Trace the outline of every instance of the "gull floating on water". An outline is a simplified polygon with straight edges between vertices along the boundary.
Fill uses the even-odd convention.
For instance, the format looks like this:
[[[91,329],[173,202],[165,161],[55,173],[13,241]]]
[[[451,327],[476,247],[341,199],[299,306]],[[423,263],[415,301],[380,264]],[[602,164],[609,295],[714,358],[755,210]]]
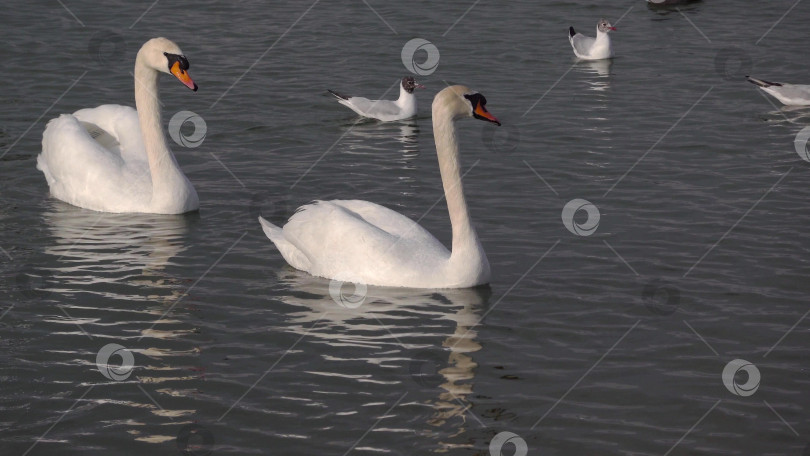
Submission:
[[[609,32],[617,30],[606,19],[602,18],[597,25],[597,29],[596,38],[586,36],[575,31],[573,27],[569,27],[569,40],[576,56],[581,59],[590,60],[597,60],[610,58],[614,57]]]
[[[417,88],[425,88],[423,85],[416,83],[413,77],[405,77],[401,80],[400,89],[400,96],[396,101],[386,100],[370,100],[364,97],[348,96],[331,90],[327,90],[342,104],[348,107],[361,116],[377,119],[383,121],[394,121],[407,119],[415,116],[417,112],[417,107],[416,98],[413,92]]]
[[[765,92],[771,95],[784,104],[790,106],[805,106],[810,105],[810,85],[798,85],[783,83],[771,82],[746,76],[747,80],[761,88]]]

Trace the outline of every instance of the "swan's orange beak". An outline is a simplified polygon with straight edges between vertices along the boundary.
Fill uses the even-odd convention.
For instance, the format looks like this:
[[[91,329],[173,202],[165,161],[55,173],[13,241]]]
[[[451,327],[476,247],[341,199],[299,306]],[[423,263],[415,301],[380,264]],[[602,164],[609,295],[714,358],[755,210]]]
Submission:
[[[197,85],[190,77],[187,70],[183,70],[180,65],[180,61],[176,61],[172,66],[170,70],[173,75],[186,86],[194,91],[197,91]]]
[[[474,110],[474,117],[479,119],[484,120],[497,124],[499,127],[501,124],[497,118],[487,111],[485,107],[479,102]]]

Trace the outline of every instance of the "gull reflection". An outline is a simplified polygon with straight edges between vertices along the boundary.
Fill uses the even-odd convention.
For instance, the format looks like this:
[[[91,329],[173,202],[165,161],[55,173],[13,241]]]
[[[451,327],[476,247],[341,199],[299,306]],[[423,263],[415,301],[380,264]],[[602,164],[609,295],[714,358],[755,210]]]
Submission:
[[[347,128],[343,141],[347,152],[360,154],[367,153],[383,153],[392,154],[395,150],[399,152],[399,156],[392,157],[390,155],[386,158],[408,165],[419,155],[418,135],[420,131],[416,118],[398,122],[383,122],[375,121],[361,122]]]
[[[767,113],[766,121],[770,123],[781,125],[792,124],[796,124],[805,125],[810,123],[810,107],[806,106],[780,106],[775,110]]]
[[[613,59],[604,59],[600,60],[584,61],[585,60],[578,61],[575,65],[575,69],[587,77],[586,82],[590,85],[589,89],[596,91],[605,91],[610,88],[610,73],[613,63]]]

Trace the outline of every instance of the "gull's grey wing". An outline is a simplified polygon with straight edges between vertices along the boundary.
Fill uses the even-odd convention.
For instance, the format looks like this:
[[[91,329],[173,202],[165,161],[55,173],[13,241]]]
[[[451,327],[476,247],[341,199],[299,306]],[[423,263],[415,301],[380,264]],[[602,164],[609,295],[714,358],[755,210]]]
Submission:
[[[781,84],[780,86],[763,87],[763,90],[771,93],[779,98],[784,103],[790,105],[806,105],[810,104],[810,85]]]
[[[810,85],[798,85],[768,81],[747,76],[748,81],[756,85],[766,92],[770,94],[786,105],[810,105]]]
[[[372,100],[362,97],[349,97],[348,100],[339,100],[344,104],[351,108],[360,114],[369,117],[390,116],[399,114],[401,109],[395,102],[387,100]]]
[[[580,33],[573,32],[573,35],[569,35],[569,39],[574,51],[577,56],[586,56],[590,54],[590,50],[595,42],[595,38],[586,36]],[[571,28],[572,33],[574,28]]]

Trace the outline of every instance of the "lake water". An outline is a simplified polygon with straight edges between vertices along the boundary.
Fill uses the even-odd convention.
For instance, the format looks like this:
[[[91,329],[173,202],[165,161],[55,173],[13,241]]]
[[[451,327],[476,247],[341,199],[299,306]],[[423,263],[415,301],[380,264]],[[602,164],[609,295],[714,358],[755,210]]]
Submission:
[[[810,440],[810,324],[808,311],[810,164],[797,153],[793,140],[810,122],[810,109],[780,109],[743,78],[747,74],[778,81],[808,83],[805,40],[810,1],[741,2],[710,0],[668,9],[651,9],[644,1],[498,2],[214,2],[10,2],[3,10],[0,110],[0,207],[2,272],[0,324],[0,454],[107,454],[454,455],[753,455],[804,455]],[[502,127],[471,120],[459,123],[466,196],[494,274],[490,286],[467,290],[341,289],[288,267],[255,220],[259,213],[280,224],[299,206],[314,199],[357,198],[383,204],[417,220],[449,246],[450,232],[433,143],[429,103],[445,83],[462,83],[485,94]],[[107,103],[133,104],[132,60],[141,44],[153,36],[167,36],[181,45],[200,90],[194,94],[167,76],[161,82],[164,124],[178,111],[191,111],[204,121],[207,136],[191,148],[171,143],[177,159],[200,195],[200,213],[181,216],[100,214],[55,201],[35,164],[46,122],[59,114]],[[438,66],[420,72],[419,117],[400,123],[361,122],[326,93],[326,88],[371,97],[395,98],[397,79],[412,74],[402,62],[402,48],[414,37],[429,41],[440,54]],[[566,37],[569,24],[590,36],[602,15],[614,23],[615,60],[577,64]],[[417,64],[427,57],[429,46],[416,53]],[[190,137],[195,128],[188,122],[180,132]]]

